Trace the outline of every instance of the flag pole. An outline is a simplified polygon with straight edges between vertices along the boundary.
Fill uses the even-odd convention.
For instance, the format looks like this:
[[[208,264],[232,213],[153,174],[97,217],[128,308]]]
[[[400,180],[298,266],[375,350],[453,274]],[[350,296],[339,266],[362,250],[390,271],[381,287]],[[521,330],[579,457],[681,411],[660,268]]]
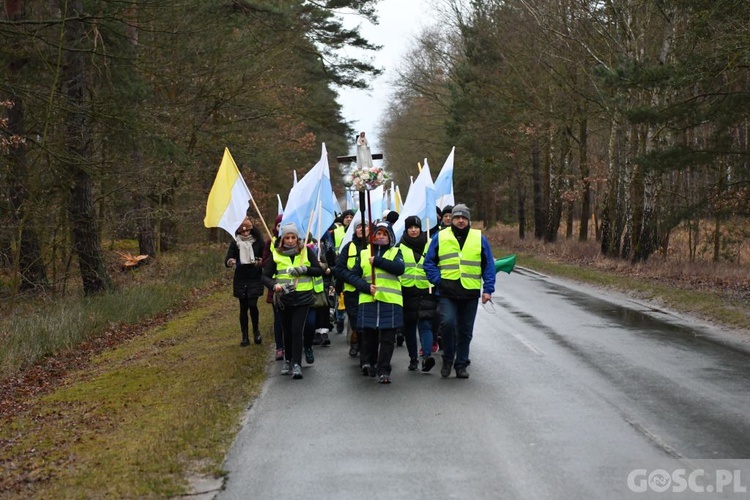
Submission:
[[[367,190],[367,211],[369,223],[369,226],[372,226],[372,212],[371,203],[370,192],[371,191]],[[370,257],[373,257],[374,250],[374,246],[373,242],[374,238],[374,232],[371,228],[369,236],[369,241]],[[372,283],[375,286],[375,268],[371,263]]]
[[[255,210],[259,217],[266,231],[269,236],[269,240],[270,239],[274,238],[270,231],[254,199],[251,195],[250,199],[255,209]]]
[[[430,218],[428,217],[426,218],[427,232],[426,230],[427,235],[428,247],[430,243],[430,227],[431,229],[430,222]],[[432,284],[428,282],[429,283],[428,288],[428,293],[432,295]]]

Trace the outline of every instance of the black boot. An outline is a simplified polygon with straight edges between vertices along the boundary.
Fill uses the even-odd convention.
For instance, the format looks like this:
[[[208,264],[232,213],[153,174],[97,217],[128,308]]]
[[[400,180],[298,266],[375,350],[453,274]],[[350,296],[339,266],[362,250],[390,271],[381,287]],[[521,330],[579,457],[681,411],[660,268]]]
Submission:
[[[241,346],[244,347],[250,345],[249,336],[247,331],[243,331],[245,332],[242,332],[242,337]]]
[[[261,334],[259,330],[254,330],[254,343],[257,344],[261,344],[262,342],[262,338]]]

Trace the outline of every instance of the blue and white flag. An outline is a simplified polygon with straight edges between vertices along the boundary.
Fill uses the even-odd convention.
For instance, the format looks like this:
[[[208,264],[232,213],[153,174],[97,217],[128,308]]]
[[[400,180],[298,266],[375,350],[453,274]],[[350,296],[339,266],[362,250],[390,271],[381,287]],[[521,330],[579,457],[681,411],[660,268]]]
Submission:
[[[399,241],[404,231],[404,223],[406,218],[413,215],[420,217],[422,224],[422,230],[425,231],[430,227],[434,226],[436,221],[436,210],[435,212],[436,200],[435,187],[433,183],[427,159],[426,158],[419,174],[414,180],[408,192],[398,219],[393,228],[397,241]]]
[[[446,205],[455,205],[453,183],[454,157],[455,147],[453,147],[440,172],[434,184],[436,197],[437,206],[442,210]]]
[[[282,225],[293,222],[296,226],[301,237],[309,232],[318,240],[333,222],[337,206],[334,202],[333,192],[330,177],[330,172],[325,144],[323,142],[321,157],[314,167],[294,185],[290,191],[282,220]]]

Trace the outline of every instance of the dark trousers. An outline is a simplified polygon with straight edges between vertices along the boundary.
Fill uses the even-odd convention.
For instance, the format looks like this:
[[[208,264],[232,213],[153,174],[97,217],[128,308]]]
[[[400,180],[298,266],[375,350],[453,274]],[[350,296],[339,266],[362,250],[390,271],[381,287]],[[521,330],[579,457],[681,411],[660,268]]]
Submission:
[[[303,345],[305,349],[309,348],[313,346],[314,334],[316,327],[316,316],[317,316],[315,308],[310,307],[308,310],[307,317],[304,330],[304,334]]]
[[[309,305],[299,306],[293,306],[287,305],[280,312],[282,326],[284,339],[285,360],[301,365],[304,331],[309,309]]]
[[[367,364],[373,366],[377,365],[377,375],[385,374],[390,375],[391,371],[391,359],[393,354],[397,329],[371,329],[365,328],[360,334],[360,361],[362,365]]]
[[[273,306],[274,322],[274,336],[276,347],[276,349],[283,349],[284,347],[283,331],[281,321],[281,313],[277,307]]]
[[[239,298],[240,309],[239,314],[239,319],[242,333],[247,334],[249,333],[248,310],[250,314],[250,318],[253,327],[253,331],[258,331],[259,315],[259,310],[257,304],[258,297],[251,298]]]

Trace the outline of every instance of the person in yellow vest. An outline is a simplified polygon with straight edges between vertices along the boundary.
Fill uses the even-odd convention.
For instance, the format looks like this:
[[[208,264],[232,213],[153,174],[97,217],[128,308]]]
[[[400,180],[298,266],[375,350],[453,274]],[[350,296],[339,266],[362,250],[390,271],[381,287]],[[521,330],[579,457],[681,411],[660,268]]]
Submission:
[[[314,277],[322,276],[323,272],[315,253],[305,246],[293,222],[282,226],[275,246],[272,251],[272,257],[266,263],[263,270],[263,284],[274,292],[274,304],[279,310],[284,339],[284,360],[281,371],[282,376],[292,374],[294,379],[303,379],[301,364],[305,324],[310,307],[313,303]]]
[[[280,361],[284,359],[283,336],[279,311],[273,304],[273,290],[268,290],[266,297],[266,302],[272,305],[274,317],[274,326],[273,326],[276,351],[275,357],[276,361]],[[278,214],[275,220],[273,231],[273,235],[271,239],[266,241],[262,256],[262,266],[264,266],[272,256],[272,251],[277,241],[283,216],[282,214]]]
[[[348,228],[354,216],[354,210],[348,209],[343,211],[341,215],[342,219],[342,225],[336,227],[333,231],[333,235],[335,251],[338,252],[340,251],[343,240],[346,234]]]
[[[490,245],[479,229],[471,229],[469,208],[464,204],[456,204],[452,210],[451,226],[440,231],[433,237],[424,260],[423,267],[428,279],[437,289],[439,296],[439,307],[442,320],[441,328],[443,353],[442,378],[448,378],[454,365],[457,378],[469,378],[467,368],[475,318],[479,299],[484,303],[490,300],[495,288],[495,269]]]
[[[428,248],[427,234],[422,230],[422,222],[418,216],[413,215],[406,217],[404,226],[405,230],[399,244],[405,266],[404,274],[400,276],[402,288],[404,319],[403,331],[410,360],[408,371],[414,371],[418,369],[417,328],[421,342],[422,372],[428,372],[435,366],[435,360],[432,356],[433,335],[432,330],[432,321],[436,311],[436,296],[432,291],[423,268],[424,257]]]
[[[379,383],[388,385],[391,381],[391,363],[397,331],[403,326],[403,313],[400,277],[404,272],[405,267],[401,251],[395,245],[395,236],[389,223],[382,221],[375,224],[372,245],[372,254],[368,244],[361,249],[359,263],[350,271],[345,271],[343,277],[359,291],[359,304],[357,314],[357,323],[360,336],[360,361],[363,374],[373,377],[377,374]],[[376,281],[373,285],[373,268]]]
[[[357,312],[359,300],[359,293],[353,285],[347,282],[344,276],[352,270],[358,263],[361,249],[366,245],[366,241],[370,233],[367,226],[359,222],[355,227],[352,236],[352,240],[343,246],[337,258],[334,270],[334,275],[336,278],[336,294],[342,293],[343,297],[346,314],[348,318],[350,331],[350,345],[349,356],[354,357],[358,357],[360,352],[359,345],[360,347],[357,323]]]

